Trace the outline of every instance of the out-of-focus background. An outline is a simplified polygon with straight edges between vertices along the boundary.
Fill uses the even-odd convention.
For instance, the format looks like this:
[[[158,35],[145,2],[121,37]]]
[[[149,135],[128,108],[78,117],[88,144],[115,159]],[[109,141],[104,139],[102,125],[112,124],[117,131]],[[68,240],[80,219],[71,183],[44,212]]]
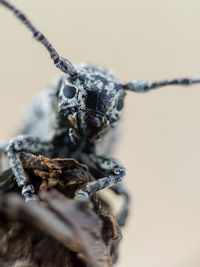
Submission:
[[[200,267],[200,255],[199,251],[200,243],[200,166],[199,162],[200,152],[200,84],[189,88],[175,87],[168,87],[145,94],[127,93],[122,131],[115,155],[127,168],[127,175],[124,182],[128,188],[132,198],[131,214],[127,224],[123,231],[124,239],[121,246],[118,267],[161,267]],[[91,62],[113,69],[118,77],[123,81],[128,81],[134,79],[143,79],[151,81],[167,78],[200,76],[200,18],[199,14],[200,6],[199,0],[94,0],[63,0],[57,1],[45,0],[41,1],[37,0],[15,0],[11,1],[26,13],[31,20],[49,39],[61,55],[65,56],[74,63],[83,62]],[[31,38],[31,35],[24,26],[19,23],[8,10],[0,6],[0,130],[0,140],[6,139],[14,135],[18,126],[23,108],[36,94],[49,85],[60,72],[53,66],[48,54],[42,46]],[[116,206],[118,202],[119,196],[115,201]]]

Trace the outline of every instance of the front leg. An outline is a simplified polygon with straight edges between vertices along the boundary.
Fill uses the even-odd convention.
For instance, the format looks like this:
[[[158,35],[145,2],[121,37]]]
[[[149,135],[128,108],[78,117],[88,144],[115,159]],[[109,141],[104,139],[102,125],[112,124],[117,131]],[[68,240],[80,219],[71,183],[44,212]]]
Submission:
[[[90,195],[105,188],[112,186],[117,183],[122,181],[122,180],[125,175],[125,168],[115,160],[110,158],[106,158],[101,156],[91,154],[90,156],[90,160],[96,165],[96,167],[102,169],[100,170],[104,172],[105,177],[101,178],[96,181],[86,184],[82,190],[86,192]]]
[[[82,189],[77,192],[76,198],[88,199],[90,195],[105,188],[109,187],[116,193],[124,196],[125,198],[125,204],[121,213],[118,219],[118,224],[121,226],[125,224],[125,221],[127,217],[129,208],[129,197],[123,185],[118,183],[122,181],[122,180],[125,175],[125,168],[119,163],[115,160],[113,159],[100,156],[91,154],[89,158],[91,165],[95,166],[97,171],[105,176],[105,177],[99,179],[93,182],[91,182],[85,185]]]
[[[28,175],[25,172],[21,163],[20,156],[20,152],[40,153],[43,151],[51,150],[52,146],[51,144],[47,142],[43,142],[38,138],[36,138],[28,136],[20,136],[10,141],[8,146],[7,149],[7,153],[12,170],[16,180],[18,186],[23,188],[22,189],[22,195],[24,196],[25,200],[26,201],[38,199],[38,198],[35,194],[35,192],[33,186],[30,182]]]

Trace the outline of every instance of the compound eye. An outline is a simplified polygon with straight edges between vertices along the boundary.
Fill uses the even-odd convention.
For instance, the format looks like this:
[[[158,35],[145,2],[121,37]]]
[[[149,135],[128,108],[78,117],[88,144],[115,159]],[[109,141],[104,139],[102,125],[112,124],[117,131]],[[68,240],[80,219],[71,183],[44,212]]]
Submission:
[[[120,97],[117,101],[116,105],[116,109],[119,111],[122,110],[124,103],[123,99],[121,98]]]
[[[76,93],[76,88],[72,86],[66,85],[65,86],[63,90],[63,93],[65,97],[69,99],[74,98],[74,97]]]

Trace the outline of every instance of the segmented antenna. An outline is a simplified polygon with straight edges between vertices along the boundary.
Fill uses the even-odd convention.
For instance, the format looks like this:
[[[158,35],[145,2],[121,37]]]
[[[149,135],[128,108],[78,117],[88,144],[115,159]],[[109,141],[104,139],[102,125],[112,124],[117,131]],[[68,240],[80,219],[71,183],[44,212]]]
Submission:
[[[72,76],[76,75],[76,72],[74,67],[71,62],[64,58],[60,56],[59,55],[51,44],[42,33],[37,30],[29,20],[23,13],[8,2],[4,0],[0,0],[0,3],[13,12],[16,17],[32,32],[33,36],[33,38],[40,42],[49,52],[52,59],[56,67],[60,69],[63,72]]]
[[[139,80],[132,81],[125,84],[123,86],[124,89],[136,92],[147,92],[152,89],[156,89],[161,87],[171,85],[175,85],[188,86],[193,84],[200,83],[200,78],[184,78],[180,79],[164,80],[163,81],[151,82]]]

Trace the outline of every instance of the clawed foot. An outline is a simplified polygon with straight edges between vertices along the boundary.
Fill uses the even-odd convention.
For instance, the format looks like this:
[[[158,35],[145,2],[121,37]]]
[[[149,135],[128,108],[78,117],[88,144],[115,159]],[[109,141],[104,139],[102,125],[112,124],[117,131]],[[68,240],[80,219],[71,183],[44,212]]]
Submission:
[[[75,197],[73,198],[79,201],[84,202],[89,208],[93,208],[93,204],[92,203],[89,195],[86,191],[82,190],[78,190],[76,193]]]
[[[33,194],[26,194],[25,196],[24,194],[25,202],[28,202],[34,200],[39,200],[39,197],[37,195]]]
[[[25,202],[28,202],[32,200],[39,200],[39,198],[35,193],[35,191],[33,185],[29,184],[30,185],[24,185],[22,188],[22,195],[24,196]]]

